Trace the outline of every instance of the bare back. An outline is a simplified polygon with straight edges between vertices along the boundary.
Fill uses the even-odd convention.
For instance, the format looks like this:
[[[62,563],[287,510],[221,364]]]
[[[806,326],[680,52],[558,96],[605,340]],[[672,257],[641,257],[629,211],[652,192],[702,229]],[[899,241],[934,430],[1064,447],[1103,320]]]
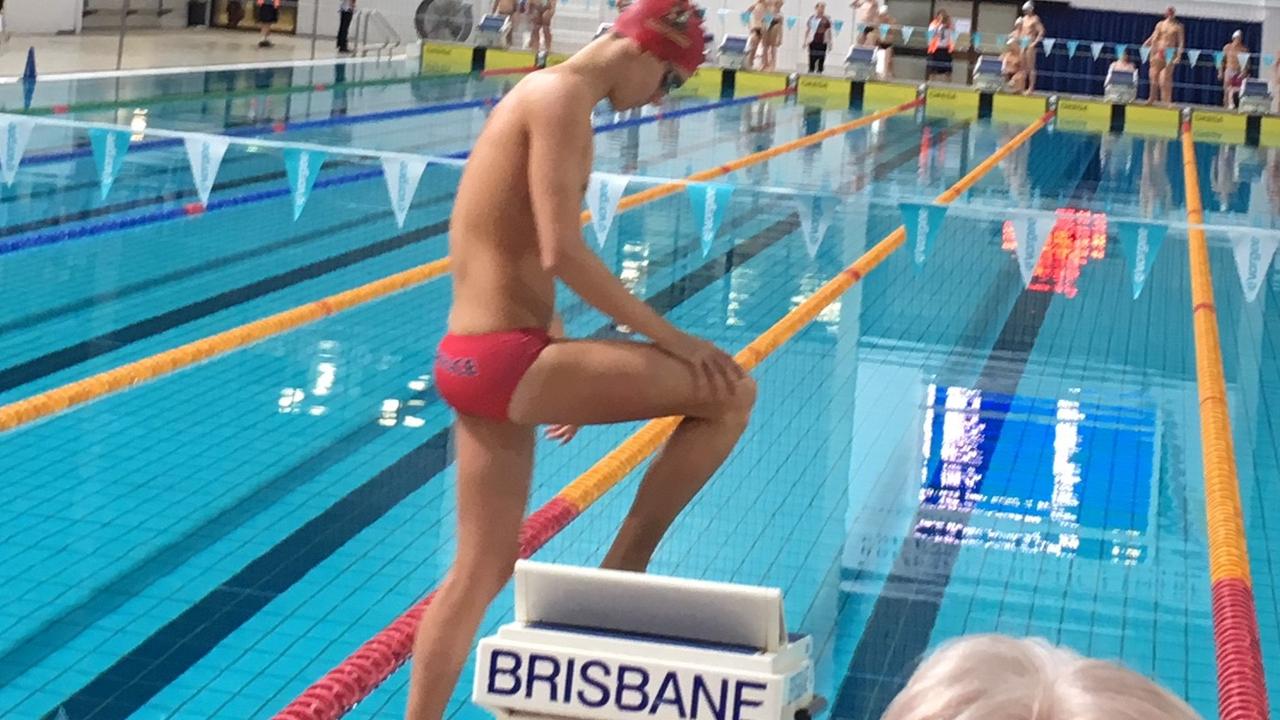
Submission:
[[[530,187],[530,152],[532,135],[538,132],[546,103],[555,101],[563,106],[581,105],[581,111],[569,114],[581,118],[581,125],[570,129],[573,142],[580,141],[583,147],[565,150],[565,162],[556,171],[580,177],[584,192],[592,157],[591,101],[570,79],[551,68],[525,78],[498,104],[480,135],[460,180],[450,225],[449,249],[452,267],[454,299],[449,322],[450,332],[467,334],[549,326],[554,313],[555,288],[554,277],[541,262]]]

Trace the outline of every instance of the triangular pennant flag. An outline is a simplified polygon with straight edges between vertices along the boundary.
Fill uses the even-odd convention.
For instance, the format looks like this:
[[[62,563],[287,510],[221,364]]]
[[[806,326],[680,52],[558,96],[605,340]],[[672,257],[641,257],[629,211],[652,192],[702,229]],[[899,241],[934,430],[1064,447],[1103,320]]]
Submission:
[[[1194,66],[1197,64],[1200,57],[1202,53],[1202,51],[1198,49],[1191,49],[1186,51],[1188,58],[1190,66]]]
[[[788,16],[785,20],[786,25],[787,29],[792,29],[796,24],[798,19],[793,16]]]
[[[810,259],[814,259],[831,225],[837,200],[833,196],[815,194],[806,199],[798,197],[794,199],[796,210],[799,217],[807,251]]]
[[[836,19],[833,23],[834,30],[836,34],[840,33],[843,27],[844,23],[842,20]]]
[[[1167,234],[1167,226],[1159,224],[1123,221],[1116,221],[1111,224],[1120,239],[1122,248],[1127,256],[1131,272],[1132,294],[1133,299],[1137,299],[1140,295],[1154,263],[1155,258]]]
[[[1066,44],[1067,44],[1068,54],[1069,59],[1074,57],[1077,52],[1080,42],[1081,41],[1075,40],[1068,40]]]
[[[908,246],[912,252],[916,267],[922,267],[931,251],[946,214],[948,206],[931,204],[903,202],[899,206],[906,232]]]
[[[1031,213],[1015,215],[1010,221],[1013,229],[1016,245],[1016,256],[1025,287],[1030,285],[1036,267],[1056,220],[1056,215],[1051,212],[1046,213]]]
[[[1242,52],[1238,54],[1240,65],[1242,71],[1247,71],[1248,63],[1252,56],[1252,53],[1246,52]]]
[[[206,134],[195,134],[184,137],[184,142],[195,186],[202,205],[207,205],[211,190],[215,182],[222,161],[229,144],[229,139],[223,136]]]
[[[406,218],[427,163],[425,159],[407,156],[387,157],[382,160],[384,175],[388,189],[391,206],[399,227],[403,229]]]
[[[591,173],[586,196],[586,200],[591,216],[591,221],[596,234],[597,242],[600,247],[604,246],[619,203],[630,176],[606,173]]]
[[[926,39],[927,43],[931,45],[934,39],[936,34],[936,30],[931,27],[926,30]]]
[[[1255,300],[1270,267],[1272,259],[1280,243],[1275,235],[1269,234],[1265,237],[1260,234],[1242,234],[1234,237],[1232,241],[1234,255],[1244,294],[1248,303]]]
[[[1175,53],[1175,49],[1171,48],[1165,48],[1165,57],[1166,63],[1172,63],[1174,59]]]
[[[1222,68],[1224,57],[1224,53],[1221,51],[1215,51],[1213,54],[1215,68],[1220,69]]]
[[[891,26],[888,24],[880,24],[880,33],[882,42],[890,34],[891,30]]]
[[[901,30],[904,44],[909,43],[915,29],[913,26],[903,26]]]
[[[982,34],[979,32],[972,32],[971,35],[971,45],[975,47],[980,46],[982,38]]]
[[[12,186],[34,126],[34,121],[28,118],[18,117],[12,117],[0,122],[0,171],[7,186]]]
[[[1101,42],[1090,42],[1090,51],[1092,56],[1094,60],[1098,60],[1101,54],[1102,49],[1104,44]]]
[[[1056,39],[1052,38],[1043,38],[1043,44],[1045,55],[1048,56],[1052,54],[1052,49],[1056,43]]]
[[[1117,43],[1115,47],[1116,57],[1118,58],[1125,55],[1128,49],[1128,45],[1123,43]]]
[[[99,128],[92,128],[88,131],[101,186],[101,196],[104,200],[109,193],[113,183],[121,168],[131,140],[131,132],[127,130],[119,130]]]
[[[740,18],[741,21],[744,26],[748,26],[750,23],[750,13],[745,11],[741,13]]]
[[[293,215],[295,222],[304,208],[327,155],[321,151],[305,150],[291,148],[284,151],[284,158],[293,204]]]
[[[1151,50],[1148,46],[1139,46],[1139,53],[1142,63],[1148,63],[1149,57]]]
[[[1269,68],[1275,64],[1275,56],[1269,54],[1263,56],[1262,64],[1264,68]]]
[[[694,221],[700,229],[700,239],[703,258],[708,255],[726,213],[734,189],[732,185],[720,183],[711,184],[697,183],[688,185],[686,189],[692,205]]]

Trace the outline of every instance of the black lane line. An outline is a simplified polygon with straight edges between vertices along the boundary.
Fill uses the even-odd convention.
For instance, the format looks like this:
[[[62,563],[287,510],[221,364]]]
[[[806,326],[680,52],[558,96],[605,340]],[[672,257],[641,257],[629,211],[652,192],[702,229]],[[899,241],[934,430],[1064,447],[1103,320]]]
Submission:
[[[879,595],[832,705],[831,720],[875,720],[881,717],[927,649],[961,546],[960,541],[973,509],[966,493],[978,493],[1000,440],[1004,422],[1054,294],[1021,289],[986,360],[974,388],[983,392],[981,405],[985,426],[975,471],[979,483],[961,490],[960,509],[945,509],[924,501],[918,505],[909,530]],[[1005,282],[997,275],[986,300],[971,317],[964,337],[980,338],[998,304],[992,297]],[[927,498],[938,498],[942,492],[940,477],[942,462],[935,462],[924,489]],[[1085,164],[1072,193],[1078,195],[1090,164]],[[1006,264],[1001,272],[1017,274],[1016,265]]]
[[[448,463],[449,428],[445,428],[329,507],[250,562],[245,567],[157,631],[43,717],[56,720],[61,711],[74,720],[124,719],[130,716],[279,595],[290,588],[318,564],[444,470]],[[650,304],[664,314],[798,229],[799,218],[793,213],[720,256],[714,257],[651,297]],[[349,455],[349,442],[340,441],[316,457],[328,465]],[[376,432],[376,425],[365,425],[355,433]],[[304,481],[315,475],[309,470],[297,480]]]
[[[152,337],[227,309],[324,275],[442,235],[448,230],[449,220],[445,219],[414,230],[291,269],[152,316],[30,359],[0,371],[0,392],[6,392],[119,349],[131,343]]]
[[[71,719],[127,718],[270,602],[336,550],[446,468],[449,428],[445,428],[268,550],[226,582],[158,630],[44,717],[55,720],[63,709]],[[794,213],[696,269],[650,297],[647,302],[664,314],[796,230],[800,223]],[[373,439],[379,426],[370,424],[353,431],[262,488],[263,498],[248,497],[230,511],[238,519],[269,504]],[[139,582],[175,567],[200,549],[189,545],[210,534],[192,530],[189,540],[182,539],[160,551],[153,568],[141,563],[129,571],[130,578],[111,582],[112,596],[130,597]],[[71,614],[45,623],[67,639],[106,613],[73,607]],[[873,172],[878,177],[915,158],[918,149],[910,147],[878,164]],[[611,325],[597,330],[596,336],[611,335]],[[2,659],[23,651],[18,642]],[[230,517],[222,516],[219,524],[237,522]],[[751,214],[731,222],[734,226],[749,219]]]

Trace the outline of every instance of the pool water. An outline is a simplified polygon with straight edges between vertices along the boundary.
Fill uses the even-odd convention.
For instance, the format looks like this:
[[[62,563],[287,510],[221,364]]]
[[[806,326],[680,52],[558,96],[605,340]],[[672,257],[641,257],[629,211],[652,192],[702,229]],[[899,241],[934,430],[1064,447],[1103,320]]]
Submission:
[[[782,587],[789,629],[814,635],[818,687],[835,719],[877,718],[924,652],[946,639],[979,631],[1041,636],[1152,676],[1211,718],[1217,709],[1180,144],[1176,140],[1080,134],[1043,129],[950,207],[936,239],[902,247],[761,365],[759,402],[744,441],[659,548],[653,572]],[[0,583],[0,715],[18,718],[268,717],[439,583],[452,557],[454,504],[449,412],[432,388],[430,365],[451,297],[444,277],[0,435]],[[135,144],[105,199],[85,132],[38,126],[16,181],[0,195],[0,402],[8,403],[444,256],[456,167],[430,165],[403,228],[397,226],[377,163],[332,155],[296,222],[279,152],[230,149],[205,213],[183,212],[196,198],[182,146]],[[900,203],[929,202],[1025,126],[939,119],[909,111],[727,176],[736,188],[720,234],[704,252],[689,202],[680,194],[619,215],[608,237],[585,236],[632,290],[682,327],[736,351],[902,223]],[[68,104],[68,118],[328,145],[442,155],[467,151],[487,117],[484,104],[443,111],[438,106],[501,96],[516,79],[405,76],[352,66],[364,84],[348,88],[332,68],[134,78],[107,88],[100,79],[40,88],[33,106]],[[1280,635],[1274,503],[1280,430],[1280,279],[1270,269],[1280,205],[1280,150],[1197,146],[1253,576],[1273,703],[1280,701]],[[637,175],[632,191],[825,129],[856,116],[779,99],[725,105],[713,98],[680,97],[667,108],[693,110],[675,119],[608,127],[620,118],[597,112],[596,170]],[[636,487],[636,472],[539,551],[537,559],[590,566],[600,561]],[[629,424],[584,430],[568,447],[540,444],[530,506],[539,507],[636,428]],[[399,716],[408,676],[402,668],[351,713],[352,718]],[[606,318],[565,292],[560,305],[571,335],[621,335]],[[485,717],[469,702],[469,673],[455,694],[451,718]],[[484,633],[511,618],[510,588],[489,610]]]

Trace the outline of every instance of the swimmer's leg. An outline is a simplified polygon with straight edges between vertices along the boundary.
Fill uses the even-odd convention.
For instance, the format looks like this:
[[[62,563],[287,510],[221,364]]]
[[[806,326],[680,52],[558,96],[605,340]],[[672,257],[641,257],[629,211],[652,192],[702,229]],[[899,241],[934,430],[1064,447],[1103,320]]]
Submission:
[[[1024,89],[1024,94],[1029,94],[1034,90],[1036,81],[1036,64],[1037,60],[1036,53],[1036,48],[1033,44],[1024,52],[1025,64],[1027,68],[1026,86]]]
[[[1158,62],[1150,62],[1148,67],[1149,87],[1149,93],[1147,103],[1150,104],[1159,101],[1163,91],[1162,78],[1162,68],[1158,66]]]
[[[745,429],[755,400],[755,383],[749,376],[737,381],[731,391],[715,391],[710,381],[684,362],[651,345],[631,342],[570,341],[553,343],[539,357],[519,384],[510,407],[512,419],[526,425],[551,424],[591,425],[679,415],[685,417],[648,469],[629,512],[604,561],[604,567],[642,572],[667,529],[727,457]]]
[[[518,537],[526,506],[532,472],[535,428],[458,415],[454,428],[457,476],[457,548],[454,563],[418,627],[414,644],[407,717],[411,720],[440,720],[490,602],[508,581],[518,554]]]

